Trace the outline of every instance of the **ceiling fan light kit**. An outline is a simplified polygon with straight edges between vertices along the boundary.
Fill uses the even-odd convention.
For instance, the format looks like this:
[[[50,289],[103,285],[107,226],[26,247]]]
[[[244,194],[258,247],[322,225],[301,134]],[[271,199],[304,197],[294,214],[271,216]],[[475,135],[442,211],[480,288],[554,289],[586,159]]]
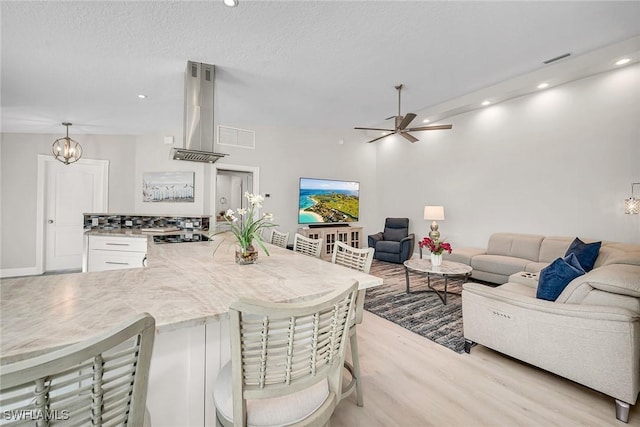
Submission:
[[[408,113],[403,117],[401,113],[401,92],[404,86],[402,83],[394,87],[398,92],[398,115],[386,118],[388,119],[394,118],[394,129],[375,128],[365,127],[355,127],[356,130],[372,130],[386,132],[381,136],[373,139],[367,142],[371,143],[386,137],[396,134],[398,134],[413,143],[419,140],[407,132],[411,132],[433,130],[439,130],[452,129],[452,125],[436,125],[408,128],[408,125],[418,116],[413,113]]]

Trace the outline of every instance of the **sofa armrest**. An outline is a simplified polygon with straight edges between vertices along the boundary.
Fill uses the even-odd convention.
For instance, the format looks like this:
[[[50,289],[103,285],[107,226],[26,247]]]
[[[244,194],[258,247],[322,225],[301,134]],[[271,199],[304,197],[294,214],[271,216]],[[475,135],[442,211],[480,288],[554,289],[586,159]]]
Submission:
[[[413,232],[400,241],[401,252],[400,259],[402,263],[412,257],[415,244],[415,236]]]
[[[379,241],[383,240],[383,234],[382,232],[378,232],[378,233],[371,235],[368,236],[368,247],[373,248],[375,248],[376,243]]]

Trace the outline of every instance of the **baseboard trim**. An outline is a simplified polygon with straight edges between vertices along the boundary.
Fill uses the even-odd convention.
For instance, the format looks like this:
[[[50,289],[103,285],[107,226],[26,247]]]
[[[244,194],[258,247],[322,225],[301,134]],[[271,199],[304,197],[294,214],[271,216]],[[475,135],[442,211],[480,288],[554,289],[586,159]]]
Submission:
[[[0,269],[0,278],[7,278],[23,276],[28,276],[39,275],[41,274],[36,267],[26,267],[22,268],[12,268]]]

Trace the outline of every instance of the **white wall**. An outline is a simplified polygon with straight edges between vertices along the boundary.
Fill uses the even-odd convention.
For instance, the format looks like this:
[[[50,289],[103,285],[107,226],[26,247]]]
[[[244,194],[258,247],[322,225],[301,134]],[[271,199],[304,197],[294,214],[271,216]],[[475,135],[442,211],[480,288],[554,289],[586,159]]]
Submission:
[[[231,124],[222,124],[252,130],[256,133],[255,149],[250,149],[216,144],[215,151],[229,154],[215,164],[222,169],[225,164],[253,167],[259,167],[260,194],[270,194],[263,204],[263,211],[273,213],[277,228],[285,232],[295,233],[297,229],[298,193],[299,177],[312,177],[359,181],[361,186],[360,225],[367,228],[366,232],[376,232],[381,226],[375,219],[376,196],[375,157],[377,152],[374,146],[362,143],[362,136],[351,129],[340,130],[258,127],[247,124]],[[170,160],[171,147],[181,147],[182,135],[177,129],[173,135],[145,135],[137,138],[135,159],[136,165],[134,188],[136,213],[169,214],[211,214],[215,219],[215,212],[209,212],[211,190],[210,165],[195,162]],[[146,203],[142,201],[142,174],[147,171],[195,171],[195,203]],[[163,144],[164,136],[174,136],[174,146]]]
[[[55,139],[65,136],[63,127],[59,135],[43,134],[24,134],[2,133],[0,143],[1,212],[0,221],[0,269],[34,267],[36,260],[36,208],[37,154],[50,154],[51,145]],[[134,199],[131,184],[134,174],[134,159],[132,154],[136,139],[131,136],[113,136],[75,135],[70,135],[83,146],[83,158],[109,160],[109,210],[113,212],[130,211],[134,208]]]
[[[205,181],[204,177],[205,165],[201,163],[186,161],[176,161],[172,159],[170,153],[172,147],[179,147],[182,143],[181,134],[177,129],[173,135],[155,134],[143,135],[136,137],[135,152],[135,178],[130,184],[135,199],[134,212],[139,214],[168,215],[200,215],[205,214],[205,204],[204,191]],[[142,190],[143,174],[147,172],[166,172],[169,171],[195,172],[194,185],[194,203],[143,202]],[[164,136],[174,136],[174,145],[164,143]]]
[[[391,137],[379,143],[377,160],[378,216],[409,216],[417,239],[427,235],[430,222],[422,219],[423,205],[444,205],[446,220],[439,222],[441,235],[455,246],[485,246],[491,233],[503,231],[570,236],[640,243],[640,216],[623,214],[623,199],[630,197],[630,182],[640,182],[640,65],[635,65],[584,79],[451,118],[453,130],[423,132],[420,141],[413,144]]]
[[[263,203],[263,211],[272,213],[279,230],[291,233],[291,242],[298,227],[298,190],[300,177],[309,177],[360,181],[360,220],[357,225],[365,227],[365,233],[378,231],[379,225],[376,221],[375,211],[377,202],[375,167],[376,148],[368,144],[363,144],[361,136],[351,129],[343,130],[256,127],[246,124],[224,124],[256,131],[256,149],[248,149],[223,145],[216,145],[216,151],[230,154],[216,164],[223,169],[225,164],[260,167],[260,193],[270,195]]]

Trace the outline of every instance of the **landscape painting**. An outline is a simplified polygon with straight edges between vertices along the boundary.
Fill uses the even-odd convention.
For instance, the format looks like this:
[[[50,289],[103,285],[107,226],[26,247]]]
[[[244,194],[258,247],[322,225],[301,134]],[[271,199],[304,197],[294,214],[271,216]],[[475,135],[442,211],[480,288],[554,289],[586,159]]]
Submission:
[[[354,222],[358,221],[359,209],[359,183],[351,181],[343,181],[322,179],[302,178],[300,180],[298,223],[303,224],[330,223],[339,223]]]
[[[149,202],[187,203],[194,203],[194,172],[179,172],[147,172],[143,173],[143,202]]]

